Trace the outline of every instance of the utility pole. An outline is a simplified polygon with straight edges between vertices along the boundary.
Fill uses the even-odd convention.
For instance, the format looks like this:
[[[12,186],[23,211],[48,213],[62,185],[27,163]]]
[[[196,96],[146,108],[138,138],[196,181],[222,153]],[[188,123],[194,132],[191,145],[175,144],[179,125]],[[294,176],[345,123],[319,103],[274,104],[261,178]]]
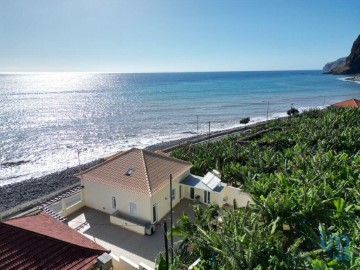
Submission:
[[[211,122],[209,120],[209,132],[208,136],[210,137],[210,128]]]
[[[167,224],[165,219],[163,222],[164,237],[165,243],[165,252],[166,266],[166,270],[170,269],[169,268],[169,264],[168,247],[167,230]]]
[[[80,157],[80,152],[81,152],[79,148],[70,146],[71,145],[67,145],[66,148],[73,149],[75,149],[77,152],[78,164],[79,172],[81,179],[82,181],[83,179],[81,166]],[[83,148],[85,149],[81,149],[83,150],[87,150],[87,148]]]
[[[173,216],[172,199],[173,201],[172,192],[172,174],[170,174],[170,222],[171,226],[170,230],[171,246],[171,254],[172,254],[171,259],[172,265],[173,263],[174,257],[173,240]]]
[[[80,150],[78,148],[74,148],[77,150],[78,161],[79,167],[79,171],[81,179],[82,181],[83,179],[82,172],[80,158]]]

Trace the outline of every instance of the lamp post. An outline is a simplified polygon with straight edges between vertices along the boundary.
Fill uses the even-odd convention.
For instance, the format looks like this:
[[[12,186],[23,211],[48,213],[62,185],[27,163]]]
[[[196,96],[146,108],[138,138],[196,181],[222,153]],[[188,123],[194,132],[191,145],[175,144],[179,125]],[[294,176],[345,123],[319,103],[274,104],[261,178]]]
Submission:
[[[262,101],[263,103],[267,103],[267,112],[266,114],[267,118],[267,122],[268,120],[269,106],[269,101]]]
[[[78,164],[80,177],[81,177],[81,180],[83,180],[81,165],[80,158],[80,154],[81,150],[78,148],[73,146],[66,146],[67,148],[74,149],[77,151]],[[82,149],[82,150],[86,150],[86,148]]]

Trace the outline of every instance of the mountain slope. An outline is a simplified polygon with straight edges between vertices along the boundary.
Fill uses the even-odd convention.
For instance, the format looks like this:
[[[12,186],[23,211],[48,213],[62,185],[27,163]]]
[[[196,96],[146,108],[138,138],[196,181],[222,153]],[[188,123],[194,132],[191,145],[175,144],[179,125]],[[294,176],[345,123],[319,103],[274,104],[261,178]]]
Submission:
[[[339,75],[342,74],[353,74],[360,73],[360,34],[353,44],[350,54],[346,59],[345,63],[332,69],[330,73]]]

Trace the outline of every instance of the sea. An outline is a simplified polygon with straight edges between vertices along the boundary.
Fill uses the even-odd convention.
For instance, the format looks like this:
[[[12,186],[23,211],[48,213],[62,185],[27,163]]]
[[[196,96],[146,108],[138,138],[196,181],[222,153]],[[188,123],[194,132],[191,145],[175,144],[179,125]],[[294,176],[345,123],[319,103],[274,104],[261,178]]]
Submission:
[[[206,133],[210,130],[214,131],[238,127],[240,119],[250,116],[250,124],[284,116],[289,108],[294,107],[301,111],[313,108],[321,108],[349,98],[360,98],[360,84],[345,80],[344,76],[323,75],[321,70],[311,71],[224,72],[206,72],[135,74],[101,73],[42,73],[20,74],[0,74],[0,186],[30,179],[78,165],[79,161],[84,163],[134,147],[142,148],[154,144]]]

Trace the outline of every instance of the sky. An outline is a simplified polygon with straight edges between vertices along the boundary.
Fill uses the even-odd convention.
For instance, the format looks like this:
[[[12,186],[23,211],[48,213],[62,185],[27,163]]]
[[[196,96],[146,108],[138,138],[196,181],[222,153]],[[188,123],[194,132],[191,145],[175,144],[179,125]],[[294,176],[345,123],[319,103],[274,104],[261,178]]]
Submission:
[[[243,71],[266,70],[320,70],[325,63],[348,55],[354,41],[360,33],[360,1],[356,0],[116,0],[63,0],[59,1],[39,0],[0,0],[0,72],[176,72],[199,71]]]

